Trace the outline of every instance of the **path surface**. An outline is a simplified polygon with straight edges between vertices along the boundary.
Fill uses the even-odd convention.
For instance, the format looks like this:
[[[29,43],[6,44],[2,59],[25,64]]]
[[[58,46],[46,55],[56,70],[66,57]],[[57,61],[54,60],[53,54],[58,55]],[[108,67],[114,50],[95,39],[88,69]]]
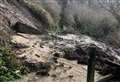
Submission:
[[[43,76],[37,76],[33,73],[29,74],[22,79],[18,81],[15,82],[86,82],[86,73],[87,67],[79,64],[77,64],[77,61],[73,61],[67,60],[63,58],[58,58],[57,61],[57,63],[54,63],[52,66],[52,68],[49,73],[49,76],[41,77]],[[16,43],[24,44],[25,45],[29,47],[17,50],[18,51],[23,53],[19,53],[18,57],[26,57],[26,61],[30,61],[43,62],[48,62],[49,58],[52,58],[52,55],[51,54],[56,50],[48,47],[50,46],[47,46],[45,42],[40,38],[42,36],[34,35],[24,34],[20,34],[18,35],[14,35],[12,41]]]

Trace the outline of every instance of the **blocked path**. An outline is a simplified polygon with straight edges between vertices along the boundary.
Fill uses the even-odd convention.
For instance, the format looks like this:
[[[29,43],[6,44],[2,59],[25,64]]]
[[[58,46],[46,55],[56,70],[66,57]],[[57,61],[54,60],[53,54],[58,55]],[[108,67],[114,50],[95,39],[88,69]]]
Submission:
[[[15,82],[79,82],[77,81],[81,82],[85,82],[86,76],[86,69],[81,65],[77,64],[77,62],[75,61],[70,61],[63,58],[58,58],[58,63],[55,63],[52,67],[52,68],[49,74],[51,75],[45,77],[41,77],[34,75],[34,73],[29,74],[29,75],[24,77],[22,80],[18,81]],[[17,56],[21,57],[24,57],[24,55],[27,59],[27,61],[47,62],[47,61],[54,49],[49,48],[49,47],[44,45],[43,43],[42,45],[42,40],[38,37],[40,36],[26,34],[22,34],[20,35],[22,36],[18,35],[13,36],[13,40],[12,41],[16,43],[20,43],[28,46],[28,48],[24,48],[17,51],[22,52]]]
[[[86,82],[86,76],[87,66],[82,66],[84,65],[77,64],[77,61],[72,61],[62,58],[58,58],[56,63],[53,63],[52,68],[49,73],[49,76],[36,76],[35,73],[31,73],[25,76],[20,80],[16,81],[17,82]],[[16,52],[20,53],[17,56],[21,58],[21,57],[25,57],[26,61],[33,62],[48,62],[49,58],[52,58],[52,55],[51,54],[56,50],[51,48],[50,48],[48,44],[47,46],[47,43],[43,41],[42,41],[40,34],[39,36],[37,35],[23,34],[21,34],[13,36],[12,41],[16,43],[23,44],[29,47],[21,49],[18,49]]]
[[[51,70],[49,74],[51,75],[43,77],[41,76],[37,76],[33,73],[30,74],[21,80],[15,82],[86,82],[86,71],[84,67],[84,66],[76,64],[76,62],[72,62],[64,59],[59,59],[58,62],[59,60],[59,64],[55,64],[57,65]]]

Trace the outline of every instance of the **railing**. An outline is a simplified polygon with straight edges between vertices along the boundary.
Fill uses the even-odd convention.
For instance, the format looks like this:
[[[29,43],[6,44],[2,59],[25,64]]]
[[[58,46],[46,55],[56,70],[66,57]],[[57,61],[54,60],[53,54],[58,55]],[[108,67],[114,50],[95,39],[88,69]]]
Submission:
[[[111,74],[109,74],[100,78],[96,81],[95,81],[94,76],[95,78],[95,71],[96,57],[96,52],[97,52],[95,47],[93,46],[91,47],[90,48],[90,49],[88,53],[89,57],[88,63],[87,74],[87,82],[100,82],[105,82],[113,77],[113,75]]]
[[[88,64],[87,77],[87,82],[94,82],[94,79],[95,69],[96,55],[96,49],[93,47],[91,47],[88,54],[89,56]]]

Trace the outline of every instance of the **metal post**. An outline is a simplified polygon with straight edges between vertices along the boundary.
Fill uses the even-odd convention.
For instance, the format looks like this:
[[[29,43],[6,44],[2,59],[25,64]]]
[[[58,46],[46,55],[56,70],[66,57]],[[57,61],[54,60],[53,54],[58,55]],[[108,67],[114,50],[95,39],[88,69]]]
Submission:
[[[88,54],[89,56],[88,64],[87,77],[87,82],[94,82],[94,78],[95,70],[96,56],[96,49],[93,47],[91,47]]]

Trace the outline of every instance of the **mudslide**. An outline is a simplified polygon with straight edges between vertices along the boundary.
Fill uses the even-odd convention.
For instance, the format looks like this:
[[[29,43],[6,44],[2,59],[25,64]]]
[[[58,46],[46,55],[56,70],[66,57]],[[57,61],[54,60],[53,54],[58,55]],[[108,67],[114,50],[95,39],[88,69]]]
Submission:
[[[25,48],[19,49],[15,52],[20,53],[16,55],[20,58],[23,58],[24,56],[25,60],[25,61],[30,62],[36,63],[39,62],[50,62],[52,63],[52,67],[50,71],[48,76],[38,76],[34,74],[36,73],[31,73],[21,79],[21,80],[15,82],[76,82],[80,81],[81,82],[85,82],[86,80],[86,66],[85,66],[78,64],[77,65],[77,61],[71,61],[63,58],[59,58],[59,56],[56,61],[58,62],[51,61],[55,57],[52,54],[57,51],[54,49],[49,47],[49,43],[48,45],[45,41],[42,41],[41,37],[43,37],[42,35],[38,35],[22,34],[18,34],[20,35],[15,35],[12,37],[12,41],[15,43],[21,44],[24,45],[28,46]]]

